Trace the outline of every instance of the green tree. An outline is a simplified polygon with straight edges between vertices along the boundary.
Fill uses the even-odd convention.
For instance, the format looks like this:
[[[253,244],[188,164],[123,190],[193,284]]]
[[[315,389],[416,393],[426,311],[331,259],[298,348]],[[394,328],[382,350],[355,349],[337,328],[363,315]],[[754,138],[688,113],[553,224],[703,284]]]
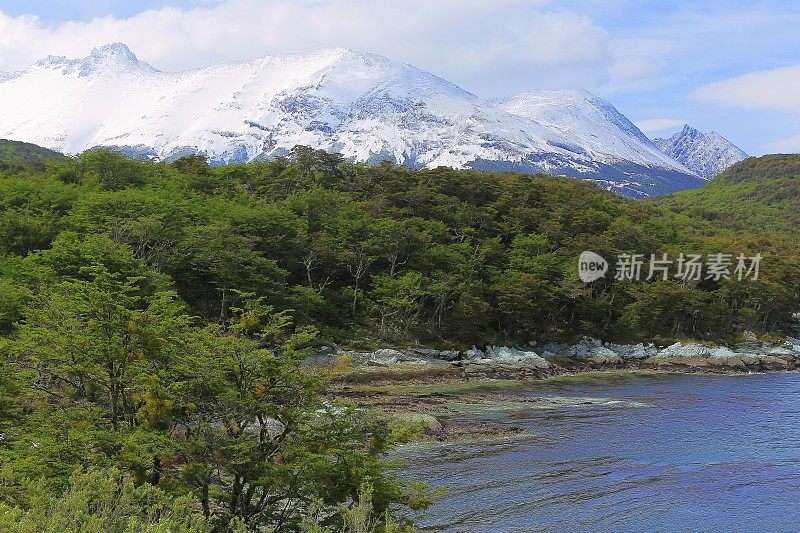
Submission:
[[[426,279],[420,272],[406,272],[398,276],[386,275],[374,276],[371,281],[373,285],[371,296],[379,310],[380,322],[379,330],[381,335],[406,333],[420,321],[424,300],[428,295],[425,285]]]
[[[204,314],[208,317],[214,317],[211,305],[217,308],[216,315],[222,324],[227,324],[230,307],[233,303],[234,288],[258,293],[266,296],[277,297],[282,294],[286,273],[272,260],[267,259],[253,249],[253,240],[239,234],[231,225],[209,225],[192,229],[181,245],[180,252],[173,260],[180,262],[171,266],[177,280],[178,286],[185,298],[191,302],[198,302],[209,307]]]

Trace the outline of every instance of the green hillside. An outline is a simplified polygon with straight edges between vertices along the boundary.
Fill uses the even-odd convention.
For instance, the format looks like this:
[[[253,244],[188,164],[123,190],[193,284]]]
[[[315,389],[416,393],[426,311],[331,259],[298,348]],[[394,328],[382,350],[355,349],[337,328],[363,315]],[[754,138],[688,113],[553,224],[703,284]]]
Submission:
[[[0,139],[0,171],[4,172],[19,171],[43,171],[45,167],[47,161],[66,159],[63,154],[32,144],[23,142]]]
[[[371,412],[325,401],[325,373],[303,363],[311,347],[325,343],[367,348],[418,344],[439,347],[574,340],[584,334],[607,340],[670,343],[682,338],[729,342],[747,331],[779,337],[793,331],[793,313],[800,309],[800,252],[796,247],[798,197],[795,158],[747,160],[702,189],[660,199],[634,202],[572,178],[442,168],[415,170],[384,164],[374,167],[347,163],[339,156],[296,146],[289,158],[212,168],[198,155],[171,163],[137,162],[103,149],[67,159],[17,143],[5,143],[6,165],[0,177],[0,530],[42,531],[73,523],[76,530],[176,531],[308,531],[309,519],[341,532],[360,515],[387,531],[407,531],[393,522],[392,512],[424,509],[432,499],[425,488],[396,476],[386,459],[388,450],[414,433]],[[675,264],[651,280],[610,276],[585,284],[578,279],[578,256],[589,249],[615,265],[617,254],[678,258],[681,254],[762,254],[759,277],[681,277]]]
[[[202,322],[228,321],[247,293],[258,296],[299,324],[317,327],[327,341],[369,346],[410,342],[458,345],[574,339],[583,335],[622,340],[651,340],[654,336],[722,339],[751,329],[773,334],[789,330],[798,292],[791,229],[796,222],[798,197],[794,158],[781,156],[747,160],[701,189],[643,202],[622,198],[583,181],[539,175],[438,169],[411,170],[386,164],[375,167],[347,163],[340,157],[298,146],[291,158],[212,168],[200,157],[185,158],[172,164],[132,161],[112,152],[94,151],[50,165],[46,172],[0,181],[0,251],[11,269],[29,272],[59,254],[85,247],[87,256],[68,268],[65,258],[54,277],[94,265],[93,254],[121,254],[173,288]],[[598,252],[613,264],[618,254],[705,254],[764,254],[764,275],[754,283],[701,279],[687,285],[674,280],[633,283],[608,276],[586,288],[577,278],[577,258],[584,249]],[[0,319],[1,328],[24,316],[22,308]],[[18,283],[31,288],[30,274],[20,275]],[[687,305],[675,307],[676,297]]]
[[[698,220],[706,221],[716,225],[741,231],[796,232],[800,229],[800,154],[787,155],[770,155],[747,159],[736,164],[701,188],[677,193],[653,201]]]

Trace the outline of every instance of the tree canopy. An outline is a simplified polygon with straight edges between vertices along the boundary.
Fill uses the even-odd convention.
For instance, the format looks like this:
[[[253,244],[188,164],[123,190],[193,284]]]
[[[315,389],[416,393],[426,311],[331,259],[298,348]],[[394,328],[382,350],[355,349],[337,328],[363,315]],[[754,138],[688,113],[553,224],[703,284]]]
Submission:
[[[369,414],[322,400],[323,374],[302,364],[308,349],[322,342],[367,347],[405,343],[463,347],[540,340],[570,341],[584,334],[615,341],[725,340],[748,330],[771,335],[789,332],[800,303],[800,253],[796,249],[798,177],[795,161],[746,161],[700,190],[644,201],[624,199],[579,179],[443,168],[412,170],[385,163],[372,167],[350,163],[337,156],[298,146],[287,158],[212,168],[200,155],[168,163],[134,161],[104,149],[0,172],[0,529],[43,530],[53,517],[98,530],[202,530],[248,528],[298,529],[310,523],[339,530],[358,511],[379,528],[393,528],[392,508],[424,506],[428,500],[420,488],[395,478],[384,456],[396,439],[384,423]],[[578,255],[588,249],[612,261],[617,255],[762,254],[758,279],[679,279],[671,269],[664,278],[636,281],[609,276],[587,284],[577,279]],[[79,516],[59,502],[60,495],[74,502],[105,501],[93,516]],[[106,501],[85,484],[110,480],[115,499]]]

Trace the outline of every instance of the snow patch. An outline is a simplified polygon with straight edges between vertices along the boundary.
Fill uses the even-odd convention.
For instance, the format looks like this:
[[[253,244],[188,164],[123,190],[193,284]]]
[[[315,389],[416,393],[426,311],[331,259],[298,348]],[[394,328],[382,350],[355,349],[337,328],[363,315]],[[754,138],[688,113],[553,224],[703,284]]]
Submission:
[[[593,180],[610,189],[637,197],[699,185],[702,181],[690,170],[660,150],[610,104],[584,91],[535,91],[500,101],[487,101],[431,73],[377,55],[336,48],[226,63],[178,73],[161,72],[141,61],[124,44],[116,43],[95,49],[87,58],[48,57],[20,74],[0,76],[0,137],[30,142],[67,153],[77,153],[96,146],[112,146],[166,160],[183,153],[205,153],[215,164],[262,159],[286,153],[297,144],[338,152],[352,160],[368,162],[387,160],[415,167],[496,168],[567,175]]]
[[[703,133],[686,124],[681,131],[676,133],[667,139],[659,138],[654,140],[655,145],[666,154],[682,163],[702,178],[708,180],[718,175],[737,162],[749,157],[746,153],[716,132]]]

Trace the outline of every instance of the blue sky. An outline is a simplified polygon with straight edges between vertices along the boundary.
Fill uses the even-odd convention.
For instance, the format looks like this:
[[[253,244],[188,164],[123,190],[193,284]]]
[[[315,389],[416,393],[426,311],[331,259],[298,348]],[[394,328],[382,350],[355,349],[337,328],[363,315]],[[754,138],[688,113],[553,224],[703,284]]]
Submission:
[[[133,16],[145,10],[169,7],[188,8],[218,3],[214,1],[207,2],[192,0],[177,1],[163,0],[85,0],[81,1],[59,0],[2,0],[0,4],[0,9],[8,15],[16,16],[28,14],[34,14],[47,24],[56,24],[70,21],[87,20],[97,17],[109,16],[125,18]]]
[[[184,70],[220,61],[339,45],[377,53],[413,64],[448,79],[481,96],[496,97],[537,88],[585,88],[611,102],[652,137],[669,134],[686,121],[704,131],[715,129],[751,154],[800,151],[800,1],[760,1],[508,0],[407,0],[403,3],[380,0],[210,0],[78,1],[0,0],[0,71],[18,70],[49,54],[76,57],[87,55],[93,47],[116,41],[125,42],[142,59],[163,70]]]

